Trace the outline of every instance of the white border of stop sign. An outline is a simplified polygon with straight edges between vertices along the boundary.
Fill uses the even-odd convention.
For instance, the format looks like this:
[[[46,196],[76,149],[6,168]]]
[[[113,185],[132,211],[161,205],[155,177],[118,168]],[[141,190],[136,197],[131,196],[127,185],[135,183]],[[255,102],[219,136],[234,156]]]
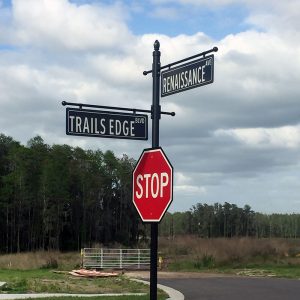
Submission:
[[[144,149],[132,173],[132,199],[135,206],[143,222],[160,222],[171,203],[173,199],[173,168],[170,162],[161,147],[156,148]],[[170,169],[160,173],[154,172],[151,174],[147,173],[139,174],[135,174],[140,164],[143,159],[145,154],[151,153],[152,152],[159,152],[164,160]],[[164,191],[169,188],[170,198],[166,202],[165,208],[161,213],[159,217],[152,218],[144,217],[140,209],[135,202],[141,200],[146,201],[150,198],[153,199],[160,198],[164,198]]]

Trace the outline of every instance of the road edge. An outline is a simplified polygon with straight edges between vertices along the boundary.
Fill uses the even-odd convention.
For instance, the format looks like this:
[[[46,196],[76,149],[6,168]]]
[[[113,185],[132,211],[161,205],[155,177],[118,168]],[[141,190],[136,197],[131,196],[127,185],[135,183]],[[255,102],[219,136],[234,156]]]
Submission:
[[[180,291],[176,290],[175,289],[164,285],[158,284],[157,287],[165,292],[169,295],[169,298],[166,300],[184,300],[184,296]],[[150,284],[150,282],[139,279],[134,278],[130,278],[130,280],[134,281],[148,285]]]

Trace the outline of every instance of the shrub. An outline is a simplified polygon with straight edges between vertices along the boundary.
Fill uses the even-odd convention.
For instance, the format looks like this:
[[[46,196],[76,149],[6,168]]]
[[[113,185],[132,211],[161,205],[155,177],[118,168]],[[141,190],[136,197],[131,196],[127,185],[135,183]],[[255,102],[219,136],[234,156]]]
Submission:
[[[54,258],[50,256],[47,260],[46,263],[47,264],[45,264],[40,268],[45,269],[57,269],[58,267],[58,261]]]
[[[213,255],[205,254],[200,258],[198,256],[195,263],[194,262],[194,267],[197,269],[207,268],[211,268],[215,267],[215,259]]]

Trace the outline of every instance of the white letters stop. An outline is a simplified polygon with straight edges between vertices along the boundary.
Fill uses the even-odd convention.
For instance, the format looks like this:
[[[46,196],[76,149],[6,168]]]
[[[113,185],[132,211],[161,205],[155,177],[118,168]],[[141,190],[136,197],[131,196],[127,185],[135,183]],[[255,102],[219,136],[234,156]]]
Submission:
[[[164,192],[164,188],[168,185],[169,181],[169,175],[165,172],[163,172],[159,174],[158,173],[148,174],[140,174],[137,176],[136,183],[138,188],[135,194],[138,199],[140,199],[144,197],[147,198],[149,197],[149,193],[150,191],[150,196],[153,198],[161,197],[163,197]]]

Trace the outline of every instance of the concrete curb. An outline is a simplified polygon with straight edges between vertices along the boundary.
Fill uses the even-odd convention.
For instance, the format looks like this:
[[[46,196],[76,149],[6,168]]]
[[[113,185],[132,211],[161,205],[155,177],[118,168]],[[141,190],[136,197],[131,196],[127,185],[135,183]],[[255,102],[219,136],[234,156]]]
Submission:
[[[169,295],[169,298],[166,300],[184,300],[184,296],[181,292],[170,287],[159,284],[158,283],[157,287],[165,292]],[[142,283],[149,285],[150,285],[150,282],[138,279],[132,278],[130,278],[131,280]]]

